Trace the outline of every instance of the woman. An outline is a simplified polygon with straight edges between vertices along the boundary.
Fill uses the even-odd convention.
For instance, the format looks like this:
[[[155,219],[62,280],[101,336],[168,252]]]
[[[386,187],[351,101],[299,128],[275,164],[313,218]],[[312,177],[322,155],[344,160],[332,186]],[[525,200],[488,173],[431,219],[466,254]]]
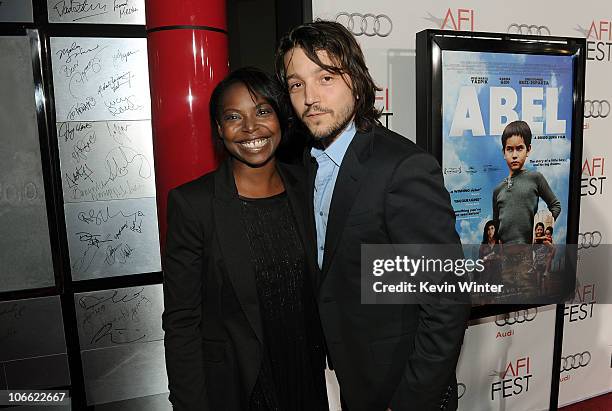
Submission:
[[[163,323],[171,403],[179,410],[327,410],[323,341],[312,291],[316,261],[306,228],[306,198],[302,191],[300,170],[276,162],[275,155],[286,121],[281,112],[281,90],[267,75],[257,69],[245,68],[231,73],[214,89],[210,103],[210,116],[228,155],[218,170],[171,191],[168,203],[168,228],[164,269],[164,303]]]
[[[493,220],[486,221],[483,231],[482,242],[479,249],[479,259],[483,260],[484,269],[481,274],[479,279],[475,279],[482,284],[488,283],[491,284],[499,284],[501,279],[502,261],[502,244],[497,232],[497,222]],[[484,303],[489,302],[489,299],[485,299]]]

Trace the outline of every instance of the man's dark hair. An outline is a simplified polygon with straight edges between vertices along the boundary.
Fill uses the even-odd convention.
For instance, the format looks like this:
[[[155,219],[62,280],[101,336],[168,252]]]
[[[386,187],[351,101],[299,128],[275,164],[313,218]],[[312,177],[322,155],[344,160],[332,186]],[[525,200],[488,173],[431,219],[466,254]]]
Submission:
[[[370,131],[375,124],[381,124],[378,120],[382,111],[375,108],[375,92],[382,90],[375,85],[366,65],[362,50],[353,35],[340,23],[329,21],[318,20],[294,28],[280,40],[275,59],[275,69],[277,77],[287,90],[286,68],[284,62],[285,54],[298,47],[302,49],[306,56],[321,68],[335,74],[346,74],[351,79],[353,95],[355,99],[355,124],[357,129],[362,132]],[[326,51],[333,65],[323,64],[317,55],[317,51]]]
[[[502,143],[502,147],[505,151],[506,142],[509,138],[516,135],[522,137],[524,141],[526,148],[529,149],[531,145],[532,133],[530,128],[528,124],[524,121],[517,120],[519,121],[514,121],[508,124],[503,131],[501,139]]]

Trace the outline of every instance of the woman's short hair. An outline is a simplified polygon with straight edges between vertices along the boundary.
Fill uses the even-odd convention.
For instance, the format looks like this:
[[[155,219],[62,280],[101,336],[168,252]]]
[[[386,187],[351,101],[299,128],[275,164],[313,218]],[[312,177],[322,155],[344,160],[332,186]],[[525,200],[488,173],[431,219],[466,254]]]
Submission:
[[[210,97],[209,110],[211,125],[211,131],[217,138],[217,143],[220,143],[221,138],[218,134],[217,125],[221,123],[222,102],[226,92],[232,86],[239,83],[244,85],[252,96],[259,96],[267,101],[273,108],[279,120],[283,136],[288,126],[288,104],[285,100],[284,93],[280,84],[272,77],[260,69],[253,67],[244,67],[231,72],[215,87]]]

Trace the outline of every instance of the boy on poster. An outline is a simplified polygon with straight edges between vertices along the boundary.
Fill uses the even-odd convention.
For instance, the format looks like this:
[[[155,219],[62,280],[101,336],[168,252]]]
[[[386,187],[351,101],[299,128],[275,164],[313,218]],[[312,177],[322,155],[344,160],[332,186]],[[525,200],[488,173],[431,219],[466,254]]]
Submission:
[[[498,184],[493,193],[493,220],[499,222],[499,236],[502,244],[531,244],[533,240],[534,217],[537,211],[539,198],[543,199],[552,215],[555,221],[561,212],[561,203],[551,189],[545,177],[539,172],[524,169],[524,165],[531,150],[531,144],[532,134],[529,125],[523,121],[513,121],[506,126],[501,136],[503,155],[509,170],[509,174],[503,181]]]

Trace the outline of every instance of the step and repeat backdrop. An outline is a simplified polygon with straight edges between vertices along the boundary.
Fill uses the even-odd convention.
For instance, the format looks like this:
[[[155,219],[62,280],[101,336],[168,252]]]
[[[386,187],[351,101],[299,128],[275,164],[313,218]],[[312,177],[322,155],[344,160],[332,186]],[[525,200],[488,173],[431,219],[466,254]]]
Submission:
[[[384,0],[373,3],[365,0],[338,0],[333,2],[312,0],[313,19],[334,20],[346,26],[356,37],[363,49],[371,73],[382,90],[377,96],[378,105],[383,111],[382,124],[414,141],[416,129],[415,107],[425,102],[416,101],[415,68],[415,33],[425,29],[438,29],[578,37],[587,39],[587,58],[584,121],[584,146],[581,187],[575,187],[581,194],[578,282],[573,303],[565,307],[564,341],[560,375],[551,376],[554,334],[555,310],[552,306],[526,310],[472,322],[467,331],[457,372],[460,410],[548,410],[551,378],[560,378],[559,406],[566,405],[612,390],[612,305],[596,304],[603,296],[612,294],[608,281],[601,282],[602,270],[611,271],[607,253],[601,252],[612,230],[612,217],[607,209],[612,199],[607,180],[606,158],[612,156],[612,144],[610,140],[612,87],[612,4],[604,2],[568,3],[561,8],[552,0],[538,1],[517,0],[511,3],[481,1],[460,1],[438,0],[420,3]],[[337,385],[330,371],[328,375],[330,397],[338,398]],[[333,410],[341,409],[336,401]]]
[[[94,3],[48,0],[42,23],[31,0],[4,0],[0,2],[0,87],[2,91],[0,176],[0,292],[26,297],[0,300],[0,389],[66,387],[83,378],[86,404],[101,410],[126,409],[169,410],[161,324],[163,304],[161,284],[134,285],[134,275],[160,272],[160,262],[146,39],[144,31],[144,0],[99,0]],[[560,375],[551,375],[555,309],[551,305],[473,321],[468,329],[458,368],[459,405],[461,410],[548,410],[552,378],[560,378],[560,406],[612,391],[612,307],[596,302],[612,291],[598,280],[602,266],[609,270],[610,264],[597,255],[612,232],[612,220],[605,207],[610,202],[606,162],[611,152],[612,46],[612,6],[604,2],[567,5],[560,11],[553,0],[534,2],[516,0],[511,6],[483,1],[434,1],[422,4],[383,0],[373,3],[362,0],[312,1],[313,18],[335,19],[351,30],[363,47],[370,70],[381,89],[376,101],[383,111],[383,124],[411,139],[416,140],[415,33],[426,28],[584,37],[588,41],[584,144],[581,192],[582,197],[578,281],[574,301],[566,306],[563,352]],[[340,410],[338,387],[332,371],[327,371],[331,410]],[[3,29],[5,23],[35,23],[29,31],[17,34]],[[81,369],[69,367],[69,345],[77,345]],[[81,282],[94,285],[72,293],[67,303],[62,291],[66,283],[78,290]],[[132,35],[122,28],[141,27],[141,35]],[[124,275],[132,278],[130,286],[121,285]],[[110,23],[120,35],[108,35]]]

